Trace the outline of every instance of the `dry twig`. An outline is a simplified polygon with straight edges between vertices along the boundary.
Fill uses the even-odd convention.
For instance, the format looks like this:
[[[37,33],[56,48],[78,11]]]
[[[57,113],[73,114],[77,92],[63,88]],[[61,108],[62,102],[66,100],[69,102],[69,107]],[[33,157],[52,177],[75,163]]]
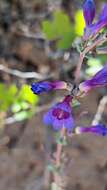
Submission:
[[[32,79],[43,80],[53,77],[54,74],[49,75],[45,75],[35,72],[22,72],[18,70],[14,69],[7,68],[6,66],[2,65],[0,65],[0,70],[4,72],[15,76],[23,79]]]
[[[92,122],[92,125],[97,125],[100,121],[102,117],[105,107],[107,103],[107,96],[104,96],[100,101],[97,111],[94,118]]]

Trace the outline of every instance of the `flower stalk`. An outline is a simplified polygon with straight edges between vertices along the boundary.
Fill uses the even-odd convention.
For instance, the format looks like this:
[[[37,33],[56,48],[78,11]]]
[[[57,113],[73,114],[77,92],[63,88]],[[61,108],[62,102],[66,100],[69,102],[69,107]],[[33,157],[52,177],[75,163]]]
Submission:
[[[66,137],[66,129],[63,127],[60,132],[60,138],[62,139],[62,143],[57,143],[57,147],[56,156],[56,167],[59,167],[61,164],[61,156],[63,145],[63,141]]]
[[[78,66],[77,64],[77,68],[75,74],[75,82],[78,83],[79,81],[81,69],[84,59],[87,53],[88,53],[97,47],[102,45],[103,43],[107,42],[107,36],[103,35],[105,36],[102,36],[94,41],[91,45],[87,45],[85,49],[80,53],[80,60]]]

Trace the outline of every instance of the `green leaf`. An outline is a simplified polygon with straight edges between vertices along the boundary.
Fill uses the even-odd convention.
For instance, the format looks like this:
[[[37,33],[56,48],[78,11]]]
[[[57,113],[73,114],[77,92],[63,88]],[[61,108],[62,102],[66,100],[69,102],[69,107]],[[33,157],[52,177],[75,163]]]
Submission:
[[[83,15],[83,11],[82,10],[78,10],[75,15],[75,31],[78,36],[83,36],[85,25],[84,16]]]
[[[15,113],[16,113],[22,110],[27,110],[30,106],[28,102],[23,101],[19,102],[18,101],[16,102],[12,105],[12,112]]]
[[[9,91],[10,95],[15,96],[18,90],[16,86],[16,84],[15,86],[14,84],[10,86]]]
[[[12,110],[12,112],[15,113],[19,112],[21,110],[21,106],[17,101],[14,105],[13,103]]]
[[[24,101],[22,101],[21,103],[20,101],[21,109],[25,110],[29,108],[29,103]]]
[[[102,63],[103,61],[104,65],[107,60],[107,54],[103,55],[97,55],[97,58],[101,60]]]
[[[18,121],[22,121],[31,117],[33,114],[31,111],[23,111],[19,112],[15,114],[14,115],[15,120]]]
[[[57,46],[57,48],[62,49],[66,49],[70,47],[71,47],[72,42],[74,38],[74,31],[69,18],[67,14],[62,11],[55,11],[53,15],[53,20],[47,20],[43,21],[42,25],[43,27],[43,31],[45,34],[48,40],[51,40],[58,39]]]
[[[33,105],[37,104],[39,99],[39,97],[37,95],[33,94],[30,88],[32,88],[30,86],[26,84],[27,85],[22,86],[22,87],[19,94],[19,99],[24,101],[24,100],[28,102]]]
[[[13,84],[9,86],[6,85],[2,83],[0,83],[0,111],[4,111],[5,112],[9,110],[10,107],[13,113],[18,113],[19,111],[26,110],[28,111],[28,108],[32,108],[33,107],[38,103],[38,98],[39,100],[38,96],[33,94],[30,88],[31,87],[27,85],[27,84],[23,86],[22,87],[19,91],[15,84]]]
[[[67,141],[66,137],[63,137],[59,135],[61,134],[57,134],[55,138],[56,138],[56,143],[59,144],[66,146],[67,145]]]
[[[80,102],[78,100],[74,99],[73,99],[72,103],[72,107],[75,107],[80,106]]]
[[[90,58],[87,63],[88,67],[89,66],[86,70],[86,74],[90,75],[88,76],[93,76],[95,74],[101,69],[102,69],[103,66],[102,65],[101,61],[99,59],[91,58]]]
[[[3,111],[7,111],[11,105],[12,105],[15,100],[15,97],[17,93],[17,89],[16,85],[12,85],[9,87],[4,84],[1,83],[0,86],[0,110]]]

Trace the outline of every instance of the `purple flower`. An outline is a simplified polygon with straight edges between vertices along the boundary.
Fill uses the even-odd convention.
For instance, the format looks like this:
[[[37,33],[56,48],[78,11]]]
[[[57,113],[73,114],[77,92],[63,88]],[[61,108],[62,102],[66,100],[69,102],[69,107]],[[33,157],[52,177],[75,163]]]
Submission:
[[[49,110],[44,116],[44,123],[47,125],[49,125],[54,126],[52,127],[56,130],[59,130],[63,128],[63,127],[66,128],[68,133],[72,132],[72,130],[74,127],[74,120],[72,114],[72,110],[70,104],[70,103],[72,99],[72,97],[68,95],[69,96],[66,96],[62,102],[58,103]]]
[[[77,127],[75,130],[75,131],[77,134],[88,133],[92,133],[97,134],[103,136],[107,136],[107,127],[106,126],[102,124],[98,124],[98,125],[86,127]]]
[[[100,31],[102,29],[107,26],[107,5],[106,3],[102,11],[98,21],[95,25],[93,25],[92,29],[93,35],[94,35]]]
[[[89,80],[87,80],[81,83],[79,86],[80,91],[82,91],[86,93],[90,90],[96,87],[102,86],[106,86],[107,84],[107,64],[102,68],[104,69],[102,69],[98,72]]]
[[[84,31],[84,37],[83,35],[84,40],[86,40],[90,38],[90,37],[94,37],[100,30],[107,26],[107,2],[104,6],[104,8],[103,8],[98,20],[95,24],[90,25],[89,27],[89,24],[87,28],[87,25]]]
[[[86,26],[90,26],[92,23],[94,19],[95,15],[95,4],[93,0],[85,0],[83,7],[83,12],[86,24]]]
[[[66,89],[67,87],[67,83],[63,81],[56,81],[52,82],[46,81],[41,81],[43,82],[32,83],[31,88],[32,91],[36,94],[40,94],[46,92],[48,92],[52,90],[59,89]]]

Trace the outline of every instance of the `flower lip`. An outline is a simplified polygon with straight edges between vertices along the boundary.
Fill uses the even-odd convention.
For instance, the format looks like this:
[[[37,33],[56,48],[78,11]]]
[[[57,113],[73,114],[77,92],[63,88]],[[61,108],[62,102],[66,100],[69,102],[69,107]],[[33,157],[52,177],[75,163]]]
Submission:
[[[51,84],[50,86],[50,82],[44,81],[42,82],[32,83],[31,88],[32,91],[36,94],[40,94],[44,92],[47,92],[52,89]]]
[[[66,96],[62,102],[58,103],[49,110],[44,116],[44,123],[47,125],[49,125],[54,126],[52,127],[56,130],[59,130],[64,127],[65,128],[66,128],[68,133],[72,132],[72,128],[73,130],[75,123],[74,125],[74,120],[72,114],[72,110],[70,104],[70,103],[72,99],[72,97],[68,95],[69,96]]]
[[[58,119],[58,120],[65,119],[69,118],[70,115],[69,112],[63,110],[59,108],[57,108],[52,111],[52,115]]]

